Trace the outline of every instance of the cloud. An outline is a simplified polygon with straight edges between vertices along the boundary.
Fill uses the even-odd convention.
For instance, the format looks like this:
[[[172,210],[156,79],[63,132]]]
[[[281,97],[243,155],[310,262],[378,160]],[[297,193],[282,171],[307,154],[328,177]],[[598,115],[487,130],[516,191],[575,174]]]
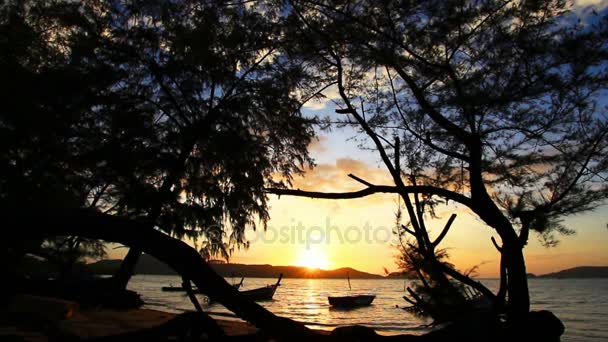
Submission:
[[[312,99],[305,103],[303,107],[306,109],[311,110],[319,111],[325,109],[326,109],[328,101],[327,99]]]
[[[608,0],[575,0],[572,9],[573,13],[574,11],[575,16],[581,18],[585,22],[593,19],[593,12],[601,12],[608,9]]]
[[[574,6],[577,7],[581,7],[592,6],[600,8],[608,6],[608,1],[604,0],[575,0],[574,2]]]
[[[313,168],[307,170],[304,176],[295,178],[293,182],[293,188],[304,190],[326,192],[349,191],[355,191],[363,188],[365,186],[347,176],[351,173],[373,184],[392,184],[389,174],[386,170],[372,166],[352,158],[339,158],[332,164],[320,164]]]
[[[322,92],[322,97],[320,98],[310,100],[303,105],[305,109],[320,111],[319,110],[327,109],[329,104],[333,101],[338,100],[340,97],[337,86],[334,85],[329,87]]]
[[[318,136],[314,139],[312,139],[308,146],[308,151],[312,154],[319,154],[324,153],[328,151],[327,145],[328,138],[325,136]]]
[[[394,185],[389,174],[385,169],[373,166],[351,158],[341,158],[332,163],[326,163],[320,164],[313,168],[307,170],[303,176],[294,178],[292,184],[291,188],[309,191],[324,192],[352,192],[364,189],[366,186],[347,176],[353,174],[362,179],[373,184],[380,185]],[[343,209],[350,208],[365,208],[383,206],[389,205],[392,208],[396,208],[396,194],[374,194],[362,198],[343,200],[322,200],[298,197],[302,200],[323,203],[322,206],[330,206],[334,213],[340,212],[344,213]]]

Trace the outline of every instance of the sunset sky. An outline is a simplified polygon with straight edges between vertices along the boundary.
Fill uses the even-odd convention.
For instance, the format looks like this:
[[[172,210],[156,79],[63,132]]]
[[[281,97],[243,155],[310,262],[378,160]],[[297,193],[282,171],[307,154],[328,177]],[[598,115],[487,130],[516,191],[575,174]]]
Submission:
[[[391,233],[395,225],[396,195],[374,195],[362,199],[346,200],[333,200],[311,199],[284,196],[270,200],[271,218],[266,232],[247,232],[252,244],[248,250],[237,251],[230,262],[243,263],[266,263],[276,265],[291,265],[314,266],[331,269],[348,266],[361,270],[379,274],[383,274],[383,267],[395,272],[395,235]],[[391,184],[387,171],[381,167],[373,153],[356,149],[356,142],[346,140],[354,134],[344,129],[321,135],[319,141],[310,147],[318,165],[303,178],[295,179],[294,188],[328,192],[358,190],[363,186],[347,176],[350,172],[375,184]],[[546,248],[541,245],[533,234],[525,251],[529,272],[541,274],[581,265],[608,265],[608,206],[604,206],[591,213],[564,220],[567,226],[578,231],[575,235],[562,237],[558,247]],[[428,221],[433,236],[439,232],[452,212],[458,214],[457,218],[450,232],[440,246],[449,247],[451,261],[460,269],[466,269],[479,264],[478,277],[494,277],[498,275],[499,256],[489,239],[493,236],[498,237],[491,229],[486,227],[463,207],[450,205],[439,209],[440,219]]]

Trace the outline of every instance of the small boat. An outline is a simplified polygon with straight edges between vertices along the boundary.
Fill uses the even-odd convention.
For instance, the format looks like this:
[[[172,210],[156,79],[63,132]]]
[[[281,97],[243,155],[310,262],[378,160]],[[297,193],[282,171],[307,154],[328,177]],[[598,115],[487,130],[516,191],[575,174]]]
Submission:
[[[335,307],[348,308],[352,308],[362,306],[367,306],[371,304],[375,298],[375,295],[353,295],[349,296],[345,296],[333,297],[329,296],[328,299],[330,305]]]
[[[280,284],[282,278],[282,274],[280,274],[277,283],[272,285],[268,285],[265,287],[243,291],[239,293],[253,301],[263,301],[272,300],[277,288]]]
[[[328,296],[329,303],[332,307],[339,308],[354,308],[362,306],[367,306],[371,304],[375,298],[375,295],[367,294],[365,295],[359,295],[337,296]],[[349,290],[352,290],[349,274],[347,272],[347,278],[349,286]]]
[[[184,292],[187,290],[182,286],[174,286],[170,285],[172,286],[165,286],[161,287],[161,291],[166,292]],[[244,280],[242,277],[240,283],[235,284],[231,285],[238,290],[242,285]],[[203,293],[197,289],[198,288],[193,288],[193,292],[199,294]]]
[[[180,286],[164,286],[160,289],[164,292],[184,292],[186,291],[184,287]],[[199,292],[196,290],[195,288],[195,292]]]

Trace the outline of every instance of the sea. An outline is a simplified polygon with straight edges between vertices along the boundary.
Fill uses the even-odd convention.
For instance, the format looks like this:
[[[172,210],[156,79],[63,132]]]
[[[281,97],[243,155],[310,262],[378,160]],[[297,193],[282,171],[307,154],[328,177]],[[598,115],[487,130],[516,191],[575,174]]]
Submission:
[[[305,324],[310,328],[330,330],[338,326],[360,324],[373,328],[382,335],[409,334],[422,334],[431,330],[430,320],[423,319],[403,310],[408,304],[403,300],[404,290],[410,280],[394,279],[350,279],[351,290],[346,280],[338,279],[283,279],[272,300],[260,304],[277,315],[294,319]],[[561,340],[566,342],[593,341],[608,341],[608,279],[561,279],[531,278],[529,284],[532,310],[550,310],[562,320],[566,328]],[[129,288],[139,293],[146,304],[144,308],[176,313],[194,310],[193,306],[187,296],[179,292],[162,292],[161,286],[179,286],[181,282],[179,276],[136,275],[130,282]],[[355,294],[375,294],[376,298],[371,306],[348,310],[335,309],[329,306],[327,296],[354,295]],[[232,313],[219,304],[208,304],[205,297],[200,294],[199,299],[205,311],[218,318],[239,320]],[[261,278],[246,278],[241,291],[276,283],[276,279]],[[498,279],[483,279],[480,281],[491,289],[498,287]],[[226,278],[229,283],[238,283],[240,279]]]

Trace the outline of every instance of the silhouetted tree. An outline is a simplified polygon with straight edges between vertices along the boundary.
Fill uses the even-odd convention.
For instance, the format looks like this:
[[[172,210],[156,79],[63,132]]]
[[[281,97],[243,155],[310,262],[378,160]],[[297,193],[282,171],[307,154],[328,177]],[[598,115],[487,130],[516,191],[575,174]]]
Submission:
[[[599,100],[606,92],[606,16],[581,23],[568,10],[566,1],[297,1],[291,3],[294,35],[299,35],[297,50],[308,57],[314,69],[339,91],[337,124],[357,126],[368,138],[381,157],[394,182],[391,186],[375,185],[356,177],[366,188],[353,193],[327,193],[280,189],[274,193],[325,198],[354,198],[382,192],[400,193],[417,238],[424,239],[424,225],[418,218],[413,202],[419,193],[429,199],[452,201],[468,208],[499,235],[502,243],[494,243],[500,252],[502,282],[499,297],[508,299],[508,307],[513,318],[522,317],[529,311],[529,298],[523,249],[528,241],[530,231],[537,232],[543,242],[553,244],[555,233],[570,233],[560,222],[563,217],[592,210],[606,199],[607,149],[608,120]],[[403,169],[400,161],[407,158],[418,159],[414,169]],[[399,137],[402,143],[397,145],[392,137]]]
[[[0,206],[7,208],[29,208],[34,213],[41,208],[77,208],[87,205],[87,197],[100,184],[93,171],[104,161],[86,162],[84,157],[98,147],[92,138],[97,134],[97,128],[91,128],[91,109],[98,105],[103,97],[103,91],[109,88],[116,80],[116,74],[105,66],[94,62],[93,39],[73,31],[70,40],[60,34],[67,33],[67,27],[74,27],[68,7],[47,12],[43,11],[45,2],[35,2],[28,6],[23,2],[8,1],[1,6],[0,27],[0,72],[3,76],[0,82],[0,175]],[[6,262],[7,270],[13,267],[26,250],[38,250],[43,240],[16,243],[9,235],[3,241],[2,262]],[[61,21],[57,14],[63,14]]]
[[[15,40],[22,50],[7,49],[7,60],[14,64],[3,63],[3,67],[30,75],[31,81],[14,71],[15,78],[4,78],[5,87],[13,89],[2,96],[12,96],[15,106],[2,108],[1,126],[6,132],[22,135],[21,141],[3,134],[9,142],[2,162],[9,175],[0,192],[10,202],[19,194],[18,177],[25,178],[24,183],[35,182],[52,207],[60,194],[50,189],[57,185],[69,193],[67,207],[92,207],[109,214],[149,220],[165,232],[181,238],[188,237],[198,243],[202,253],[227,257],[233,247],[246,245],[244,230],[268,219],[265,187],[285,186],[302,165],[311,163],[306,148],[313,134],[309,121],[300,115],[301,96],[306,96],[306,91],[294,91],[305,75],[301,67],[285,57],[281,49],[282,34],[271,8],[262,4],[188,1],[150,2],[134,1],[122,2],[92,1],[74,3],[70,1],[33,1],[23,10],[14,9],[3,27],[7,36],[16,35],[15,27],[22,27],[29,41],[19,36],[2,40],[8,46]],[[126,286],[140,251],[131,250],[117,279],[120,286]],[[30,102],[35,111],[19,104],[33,84],[40,98]],[[52,141],[50,145],[30,133],[33,127],[39,129],[40,136]],[[40,169],[40,175],[31,173],[23,167],[24,162]],[[17,88],[8,83],[10,79],[31,82]],[[44,206],[37,193],[27,192],[37,205]],[[35,163],[39,154],[49,163]]]

